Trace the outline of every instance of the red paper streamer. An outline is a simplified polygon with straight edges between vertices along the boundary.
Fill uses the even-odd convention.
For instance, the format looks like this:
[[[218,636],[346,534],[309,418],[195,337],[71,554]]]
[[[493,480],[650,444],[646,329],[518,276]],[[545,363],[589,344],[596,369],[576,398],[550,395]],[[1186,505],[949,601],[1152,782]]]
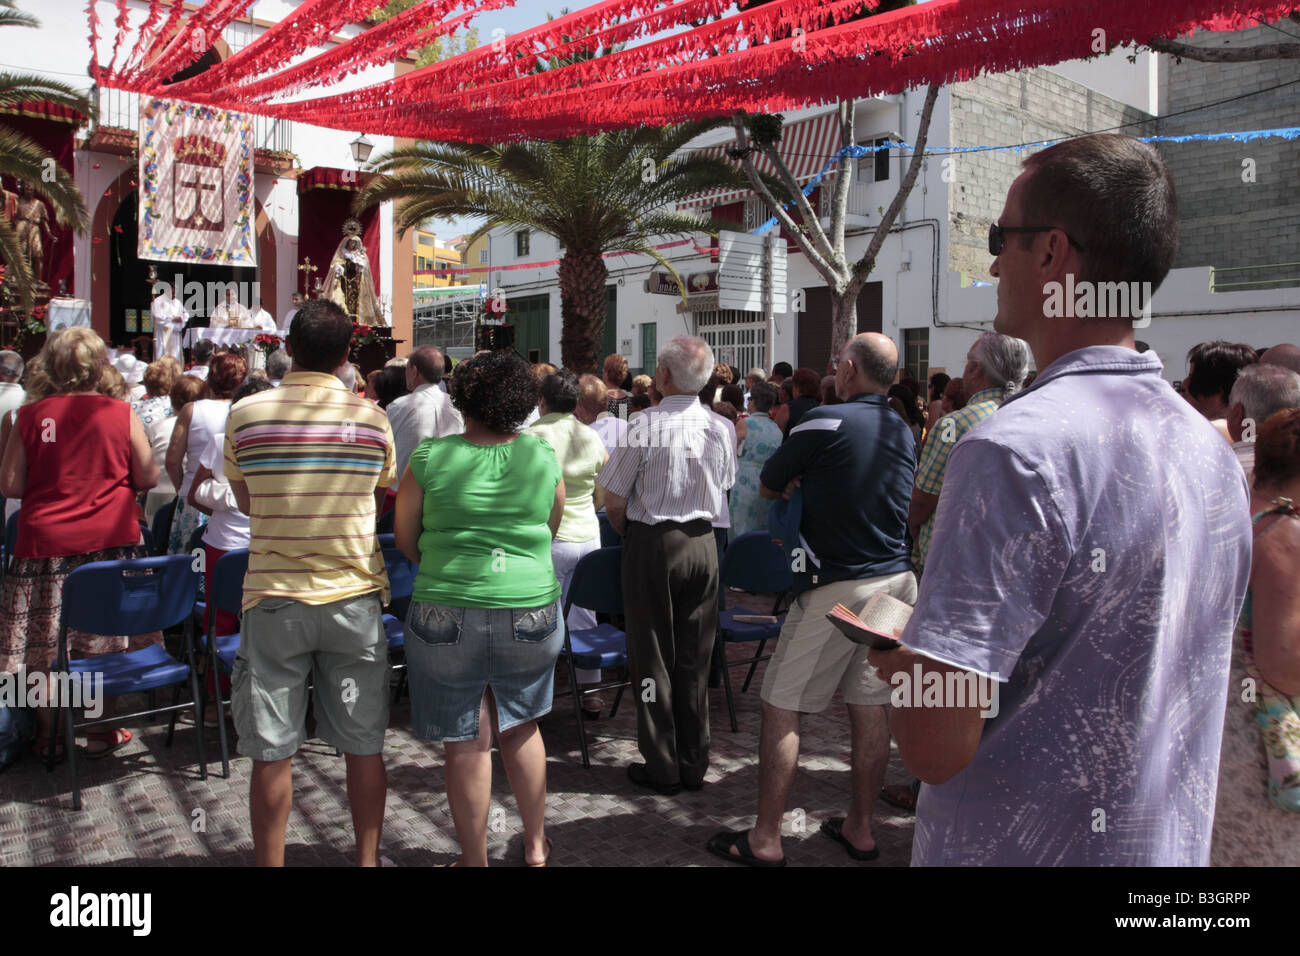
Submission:
[[[176,36],[155,56],[166,30],[151,42],[142,59],[152,66],[106,73],[102,84],[162,96],[183,92],[194,102],[339,129],[403,137],[485,142],[560,137],[643,124],[656,125],[749,110],[774,111],[969,79],[983,72],[1003,72],[1093,55],[1094,30],[1103,28],[1108,47],[1186,33],[1193,29],[1232,30],[1282,18],[1292,3],[1243,0],[1165,0],[1150,6],[1123,0],[1082,0],[1065,7],[1056,0],[938,0],[853,22],[842,22],[857,9],[853,0],[780,0],[584,62],[529,76],[536,59],[570,55],[672,30],[705,11],[724,12],[724,0],[683,0],[662,7],[658,0],[609,0],[425,69],[343,94],[277,103],[264,102],[392,59],[401,50],[468,20],[468,12],[429,29],[430,19],[458,9],[458,0],[428,0],[400,16],[293,68],[253,79],[288,49],[305,49],[324,27],[270,30],[224,71],[169,88],[161,83],[185,58]],[[215,0],[193,15],[210,26],[251,0]],[[324,13],[326,4],[312,0],[298,9]],[[97,20],[91,7],[91,35],[95,45]],[[227,81],[241,78],[253,81],[232,87]]]

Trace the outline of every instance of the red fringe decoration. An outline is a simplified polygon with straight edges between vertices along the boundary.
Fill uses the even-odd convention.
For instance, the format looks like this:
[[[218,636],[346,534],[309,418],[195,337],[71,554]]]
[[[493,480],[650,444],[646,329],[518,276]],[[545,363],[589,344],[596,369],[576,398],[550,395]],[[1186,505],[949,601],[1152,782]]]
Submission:
[[[92,62],[92,76],[106,85],[333,128],[395,136],[478,142],[547,138],[724,115],[738,109],[770,112],[945,83],[1094,55],[1094,30],[1103,29],[1106,49],[1199,30],[1235,30],[1284,17],[1294,0],[1164,0],[1148,6],[1127,0],[1082,0],[1065,7],[1057,0],[937,0],[849,23],[863,0],[781,0],[726,16],[731,0],[609,0],[412,73],[346,93],[287,102],[268,103],[394,59],[411,48],[465,24],[480,10],[512,5],[513,0],[428,0],[360,36],[270,76],[265,73],[325,39],[339,22],[375,0],[310,0],[226,63],[182,84],[166,88],[161,82],[196,59],[184,33],[172,36],[177,7],[140,57],[134,48],[123,69],[104,72]],[[538,59],[559,58],[654,36],[713,15],[723,19],[555,70],[531,74]],[[218,32],[252,0],[210,0],[190,17],[198,28]],[[92,49],[98,25],[92,2],[89,9]]]

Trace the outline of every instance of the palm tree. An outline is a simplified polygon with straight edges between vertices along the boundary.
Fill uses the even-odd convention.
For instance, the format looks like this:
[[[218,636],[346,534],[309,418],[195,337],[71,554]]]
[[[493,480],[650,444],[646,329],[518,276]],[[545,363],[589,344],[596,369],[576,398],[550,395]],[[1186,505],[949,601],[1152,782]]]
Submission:
[[[607,269],[602,254],[625,250],[649,256],[667,268],[684,291],[685,285],[669,261],[652,245],[656,238],[688,233],[709,233],[737,224],[676,210],[674,204],[702,191],[723,187],[746,191],[752,187],[735,164],[697,154],[674,156],[688,141],[729,121],[720,118],[659,128],[646,127],[565,139],[506,145],[480,145],[422,141],[374,160],[376,176],[359,195],[354,208],[358,211],[387,200],[397,200],[396,222],[401,234],[430,218],[482,217],[487,221],[470,237],[470,243],[499,225],[521,225],[555,237],[564,245],[559,267],[562,322],[561,355],[564,366],[580,373],[596,370],[605,322]]]
[[[59,165],[35,142],[5,125],[4,114],[0,114],[0,174],[20,179],[32,185],[34,192],[49,203],[59,226],[72,226],[81,232],[88,225],[89,215],[84,201],[70,173]],[[38,75],[0,71],[0,108],[12,108],[25,101],[46,101],[73,109],[87,117],[92,116],[92,106],[87,97],[72,86]],[[18,293],[23,310],[30,310],[33,303],[35,279],[20,248],[17,234],[12,223],[0,214],[0,256],[6,268],[6,282]],[[0,0],[0,27],[17,26],[33,28],[40,26],[35,17],[16,9],[14,0]]]

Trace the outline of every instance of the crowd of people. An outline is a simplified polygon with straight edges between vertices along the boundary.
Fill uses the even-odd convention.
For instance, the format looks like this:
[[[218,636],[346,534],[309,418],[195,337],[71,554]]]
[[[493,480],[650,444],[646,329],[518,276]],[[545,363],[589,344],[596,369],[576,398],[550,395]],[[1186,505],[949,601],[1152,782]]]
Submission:
[[[1185,865],[1300,862],[1300,512],[1300,346],[1205,342],[1188,353],[1189,373],[1176,392],[1126,319],[1044,317],[1044,287],[1068,274],[1083,282],[1162,282],[1177,247],[1177,198],[1159,154],[1131,137],[1098,134],[1062,143],[1029,158],[988,238],[999,302],[994,328],[973,340],[960,377],[936,372],[924,386],[900,370],[897,346],[878,332],[852,337],[826,374],[784,363],[744,371],[719,363],[703,339],[678,335],[659,351],[652,374],[632,375],[625,356],[608,355],[597,375],[526,362],[512,352],[482,352],[456,365],[430,346],[365,377],[347,362],[352,323],[334,303],[302,303],[264,373],[200,340],[188,370],[171,354],[147,365],[110,352],[90,329],[60,331],[31,363],[0,351],[0,488],[20,530],[0,597],[0,673],[52,669],[64,579],[84,562],[144,556],[140,522],[171,506],[170,553],[187,553],[199,534],[208,578],[224,553],[250,550],[241,618],[218,615],[218,632],[243,635],[230,686],[239,752],[254,759],[249,806],[258,863],[283,864],[294,755],[306,738],[307,680],[314,675],[316,734],[345,754],[359,865],[377,864],[385,809],[390,664],[381,616],[391,597],[376,525],[390,511],[396,547],[419,567],[404,631],[414,733],[444,746],[447,795],[464,866],[485,866],[494,743],[523,820],[525,865],[546,865],[546,749],[537,721],[550,711],[565,630],[596,626],[591,610],[565,607],[577,563],[600,547],[602,519],[620,536],[624,627],[641,759],[626,768],[631,785],[669,798],[710,784],[709,674],[716,670],[720,559],[741,534],[769,531],[790,562],[794,582],[776,648],[763,673],[755,825],[714,835],[703,849],[746,866],[784,867],[783,825],[798,766],[801,719],[842,698],[849,720],[850,798],[843,815],[825,817],[820,831],[857,861],[878,857],[872,812],[879,798],[917,814],[914,864]],[[850,642],[827,619],[837,604],[858,612],[881,593],[915,608],[893,651]],[[104,654],[159,641],[162,635],[103,636],[72,632],[73,654]],[[87,756],[105,756],[132,739],[125,727],[90,732]],[[891,738],[915,779],[911,786],[884,788]],[[37,751],[67,747],[43,713]],[[603,716],[596,691],[574,697],[590,720]],[[934,699],[897,691],[911,682],[947,688]],[[578,671],[578,692],[602,684],[601,670]]]

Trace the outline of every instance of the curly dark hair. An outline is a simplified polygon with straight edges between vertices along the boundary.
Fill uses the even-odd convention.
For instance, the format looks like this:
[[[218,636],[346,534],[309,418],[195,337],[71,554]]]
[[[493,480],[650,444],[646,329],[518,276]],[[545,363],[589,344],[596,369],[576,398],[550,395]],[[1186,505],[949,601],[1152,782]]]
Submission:
[[[578,378],[573,372],[567,369],[562,369],[545,377],[541,384],[541,396],[545,398],[549,412],[570,413],[576,409],[580,393]]]
[[[481,352],[457,365],[450,380],[449,391],[453,406],[466,418],[473,418],[492,430],[503,433],[515,432],[538,403],[539,385],[530,365],[515,353],[502,351]]]

